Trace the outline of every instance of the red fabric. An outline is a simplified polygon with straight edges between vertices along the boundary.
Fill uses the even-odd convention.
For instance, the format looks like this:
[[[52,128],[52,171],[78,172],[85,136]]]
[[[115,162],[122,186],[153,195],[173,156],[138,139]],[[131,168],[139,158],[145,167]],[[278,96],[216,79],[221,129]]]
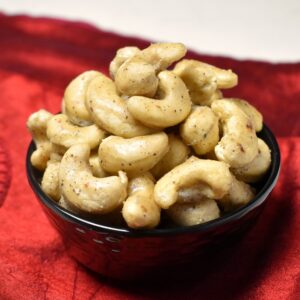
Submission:
[[[4,204],[0,210],[0,299],[139,299],[144,298],[167,299],[300,299],[300,205],[299,201],[300,169],[300,125],[299,121],[300,105],[300,64],[273,64],[250,61],[241,61],[220,57],[213,57],[189,53],[190,57],[197,58],[227,68],[231,68],[239,74],[240,81],[239,86],[225,94],[243,97],[257,106],[264,115],[266,123],[272,128],[279,140],[282,153],[282,172],[278,183],[266,208],[257,223],[237,245],[228,247],[204,274],[200,269],[194,280],[173,286],[163,283],[156,285],[117,284],[100,278],[79,265],[66,254],[60,237],[50,225],[28,185],[25,172],[25,154],[30,138],[25,126],[28,115],[42,107],[56,113],[60,108],[60,102],[66,84],[75,76],[84,70],[97,69],[106,72],[109,61],[113,58],[116,49],[126,45],[146,46],[149,42],[105,32],[83,23],[76,23],[44,18],[35,19],[23,16],[9,17],[0,14],[0,137],[12,163],[11,185]]]

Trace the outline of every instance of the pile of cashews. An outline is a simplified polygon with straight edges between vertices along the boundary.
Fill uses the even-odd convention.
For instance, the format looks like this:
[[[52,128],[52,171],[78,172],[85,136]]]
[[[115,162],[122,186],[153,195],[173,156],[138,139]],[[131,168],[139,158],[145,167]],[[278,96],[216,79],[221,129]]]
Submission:
[[[160,224],[162,215],[171,222],[183,226],[195,225],[218,218],[222,213],[233,210],[246,204],[255,197],[255,189],[250,185],[262,179],[270,167],[271,161],[270,148],[255,134],[263,128],[263,117],[254,107],[244,100],[233,98],[223,98],[222,89],[230,89],[238,84],[237,74],[196,60],[184,59],[186,48],[182,43],[156,43],[143,50],[136,47],[126,47],[119,49],[109,67],[110,78],[97,71],[86,71],[74,79],[66,88],[62,103],[62,113],[54,115],[43,109],[32,114],[27,121],[27,126],[32,135],[36,148],[31,157],[32,166],[43,172],[41,187],[46,194],[64,208],[84,216],[95,216],[107,220],[125,222],[130,228],[139,229],[155,228]],[[173,70],[166,70],[174,64]]]

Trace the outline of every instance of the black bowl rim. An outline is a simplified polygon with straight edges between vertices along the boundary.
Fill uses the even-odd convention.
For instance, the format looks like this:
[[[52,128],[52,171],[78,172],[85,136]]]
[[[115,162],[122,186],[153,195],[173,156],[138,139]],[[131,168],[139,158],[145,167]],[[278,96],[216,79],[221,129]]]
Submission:
[[[122,235],[130,237],[162,237],[177,234],[185,234],[189,233],[210,231],[217,227],[219,227],[231,222],[238,220],[263,203],[276,184],[280,171],[280,152],[278,144],[275,137],[269,128],[264,124],[262,132],[265,133],[269,140],[271,151],[272,161],[271,168],[269,172],[269,176],[265,183],[253,200],[246,205],[217,219],[202,224],[185,227],[176,227],[156,229],[138,230],[127,228],[122,228],[104,225],[88,220],[72,213],[61,207],[54,201],[44,193],[34,174],[34,168],[31,164],[30,159],[31,154],[35,147],[33,140],[29,145],[26,157],[26,168],[28,180],[33,190],[38,197],[38,199],[52,211],[64,219],[72,222],[79,226],[100,232],[104,232],[118,235]]]

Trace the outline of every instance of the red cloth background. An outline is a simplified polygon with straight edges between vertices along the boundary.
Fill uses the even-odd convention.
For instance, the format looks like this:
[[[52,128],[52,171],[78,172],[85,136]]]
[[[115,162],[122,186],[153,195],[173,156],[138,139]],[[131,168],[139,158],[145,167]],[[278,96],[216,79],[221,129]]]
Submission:
[[[261,110],[265,118],[265,122],[273,129],[279,141],[282,153],[282,172],[278,183],[263,213],[256,224],[234,248],[229,246],[205,274],[200,271],[193,280],[172,286],[163,282],[157,285],[117,284],[100,278],[79,265],[65,253],[64,247],[58,234],[50,225],[34,196],[27,182],[25,171],[25,154],[30,138],[25,126],[26,120],[31,113],[41,108],[56,112],[60,109],[60,102],[64,89],[69,81],[81,72],[90,69],[97,69],[107,73],[108,64],[117,49],[126,45],[148,46],[148,42],[137,39],[124,37],[97,29],[87,24],[40,18],[35,19],[24,16],[9,17],[0,14],[0,137],[11,161],[11,185],[4,203],[0,210],[0,299],[161,299],[300,299],[300,205],[299,201],[300,173],[300,124],[299,120],[300,108],[300,64],[274,64],[250,61],[239,61],[227,58],[200,55],[190,52],[189,56],[227,68],[231,68],[239,74],[240,82],[238,87],[226,93],[247,99]],[[9,181],[9,171],[6,177]]]

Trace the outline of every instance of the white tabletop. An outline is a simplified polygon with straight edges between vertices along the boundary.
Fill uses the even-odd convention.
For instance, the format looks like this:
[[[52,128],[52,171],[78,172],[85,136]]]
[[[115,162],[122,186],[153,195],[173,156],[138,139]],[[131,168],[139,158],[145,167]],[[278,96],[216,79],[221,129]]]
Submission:
[[[250,59],[265,60],[275,62],[300,62],[300,0],[253,0],[249,1],[233,0],[220,1],[216,0],[203,1],[191,0],[161,0],[157,1],[129,0],[87,0],[83,1],[59,0],[44,1],[32,0],[0,0],[0,11],[10,14],[18,14],[23,13],[35,16],[48,16],[76,20],[86,21],[102,28],[124,34],[147,38],[158,41],[175,41],[182,42],[192,49],[203,53],[228,56],[243,59]]]

